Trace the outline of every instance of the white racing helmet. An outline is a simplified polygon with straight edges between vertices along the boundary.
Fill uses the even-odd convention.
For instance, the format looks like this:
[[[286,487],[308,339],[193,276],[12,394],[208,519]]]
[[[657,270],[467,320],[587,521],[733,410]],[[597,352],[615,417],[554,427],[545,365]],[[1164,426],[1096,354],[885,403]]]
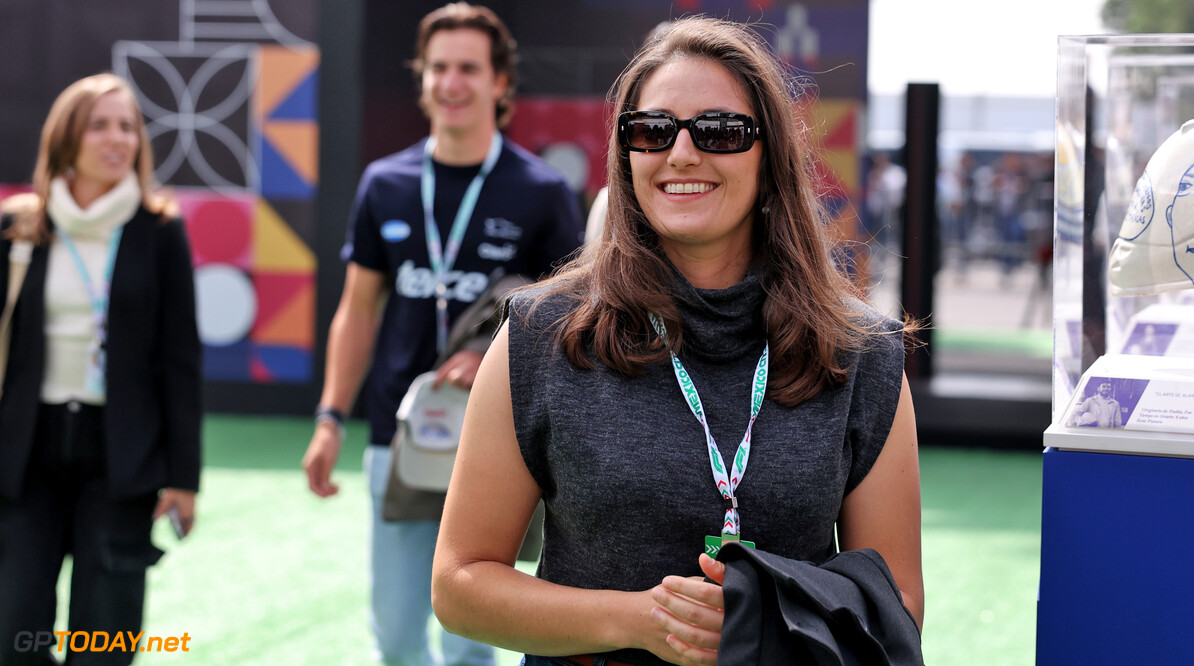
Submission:
[[[1109,263],[1110,290],[1113,296],[1137,296],[1184,289],[1194,289],[1194,120],[1189,120],[1163,142],[1150,159],[1137,184],[1118,236],[1112,248]]]

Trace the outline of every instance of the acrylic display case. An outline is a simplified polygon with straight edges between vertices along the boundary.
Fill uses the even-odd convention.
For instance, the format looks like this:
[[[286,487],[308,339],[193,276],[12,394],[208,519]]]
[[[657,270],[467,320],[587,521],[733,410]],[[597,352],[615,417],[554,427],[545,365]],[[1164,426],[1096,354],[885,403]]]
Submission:
[[[1059,38],[1055,194],[1053,419],[1044,437],[1041,576],[1038,606],[1037,664],[1188,663],[1194,652],[1194,557],[1194,321],[1194,121],[1194,50],[1194,34],[1063,37]]]
[[[1120,398],[1123,426],[1132,429],[1141,419],[1127,412],[1127,403],[1140,397],[1141,383],[1151,380],[1150,367],[1169,369],[1167,393],[1185,394],[1194,410],[1194,121],[1194,82],[1194,35],[1129,35],[1090,37],[1064,37],[1059,40],[1056,162],[1055,181],[1053,425],[1064,428],[1100,426],[1098,422],[1083,423],[1067,418],[1076,405],[1099,393],[1089,380],[1091,369],[1100,357],[1122,355],[1163,357],[1170,360],[1161,364],[1121,362],[1111,364],[1124,376],[1111,375],[1113,398]],[[1194,456],[1194,413],[1186,424],[1175,410],[1171,419],[1175,432],[1189,434],[1189,456]],[[1046,445],[1066,447],[1065,438],[1052,437],[1053,427]]]

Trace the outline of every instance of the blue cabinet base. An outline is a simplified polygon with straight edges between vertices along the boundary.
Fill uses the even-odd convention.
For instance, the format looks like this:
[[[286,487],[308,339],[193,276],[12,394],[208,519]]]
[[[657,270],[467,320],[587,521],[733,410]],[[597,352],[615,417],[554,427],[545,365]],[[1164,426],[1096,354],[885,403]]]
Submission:
[[[1077,664],[1194,664],[1194,460],[1051,450],[1044,452],[1041,572],[1037,622],[1037,665],[1042,666]]]

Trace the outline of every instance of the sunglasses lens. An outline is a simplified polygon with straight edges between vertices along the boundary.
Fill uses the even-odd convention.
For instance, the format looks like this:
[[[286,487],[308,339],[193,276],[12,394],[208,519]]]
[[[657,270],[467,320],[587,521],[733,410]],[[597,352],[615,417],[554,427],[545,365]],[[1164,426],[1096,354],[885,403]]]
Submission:
[[[747,115],[724,112],[700,114],[689,120],[678,120],[662,112],[628,112],[621,115],[619,131],[623,146],[637,151],[654,151],[668,149],[673,143],[680,128],[687,128],[696,147],[702,151],[716,153],[734,153],[749,150],[755,138],[753,119]]]
[[[658,150],[667,146],[673,138],[676,132],[675,126],[669,118],[634,118],[626,122],[625,139],[630,147],[642,150]]]
[[[747,140],[747,123],[743,118],[728,117],[724,115],[711,115],[709,116],[699,116],[692,121],[693,139],[697,146],[705,150],[721,152],[731,152],[739,150],[744,146]]]

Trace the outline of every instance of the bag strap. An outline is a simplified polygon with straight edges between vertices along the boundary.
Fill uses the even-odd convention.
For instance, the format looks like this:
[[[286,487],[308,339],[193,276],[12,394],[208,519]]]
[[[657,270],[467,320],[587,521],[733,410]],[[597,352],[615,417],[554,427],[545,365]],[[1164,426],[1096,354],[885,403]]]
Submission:
[[[10,348],[12,325],[12,319],[18,297],[31,259],[33,245],[31,241],[18,240],[12,242],[9,255],[9,275],[7,295],[3,312],[0,316],[0,395],[3,391],[3,382],[5,375]]]

